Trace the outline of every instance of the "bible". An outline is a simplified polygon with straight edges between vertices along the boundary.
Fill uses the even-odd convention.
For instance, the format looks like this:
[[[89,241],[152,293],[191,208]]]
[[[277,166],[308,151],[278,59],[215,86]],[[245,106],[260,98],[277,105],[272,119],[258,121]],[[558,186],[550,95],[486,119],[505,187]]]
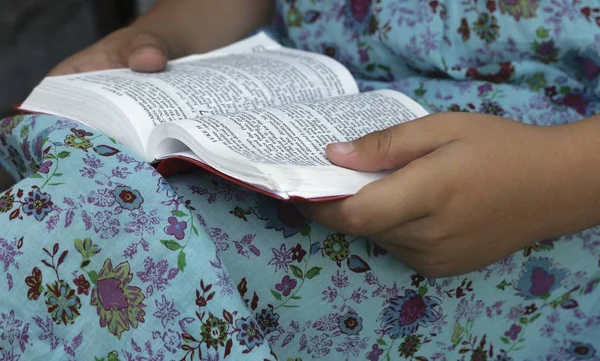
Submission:
[[[353,140],[368,133],[425,116],[427,111],[408,96],[392,90],[380,90],[360,93],[357,84],[350,73],[341,63],[324,55],[283,47],[264,33],[259,33],[244,40],[209,53],[189,56],[168,62],[166,71],[158,73],[137,73],[124,68],[45,78],[33,91],[19,108],[24,111],[57,115],[74,120],[107,134],[149,162],[158,164],[158,172],[172,172],[184,163],[204,168],[239,184],[279,199],[328,200],[352,195],[365,185],[385,176],[385,172],[360,172],[333,165],[326,157],[325,148],[328,143]]]

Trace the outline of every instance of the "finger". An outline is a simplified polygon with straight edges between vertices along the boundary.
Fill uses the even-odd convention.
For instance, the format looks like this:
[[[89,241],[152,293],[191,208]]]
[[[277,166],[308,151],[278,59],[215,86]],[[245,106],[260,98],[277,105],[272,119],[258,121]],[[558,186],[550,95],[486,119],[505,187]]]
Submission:
[[[355,195],[343,200],[325,203],[304,203],[300,208],[308,217],[337,231],[357,236],[370,236],[418,219],[427,216],[435,208],[435,204],[443,199],[447,182],[443,175],[447,166],[442,162],[442,157],[432,153],[387,176],[364,187]]]
[[[114,57],[110,58],[104,54],[92,52],[86,53],[78,54],[62,62],[53,69],[51,71],[47,76],[56,76],[74,74],[108,69],[121,68],[126,66],[126,63]]]
[[[149,34],[139,34],[132,39],[127,46],[122,48],[121,55],[124,59],[128,59],[127,63],[132,70],[140,72],[156,72],[163,71],[166,67],[168,56],[168,52],[167,45],[157,37]]]
[[[109,68],[109,65],[104,58],[100,59],[82,54],[78,54],[65,60],[59,64],[48,73],[48,76],[56,76],[74,74],[81,73],[89,71],[100,70],[104,69]]]
[[[415,251],[397,244],[390,243],[376,242],[378,246],[379,246],[389,252],[395,260],[399,261],[412,270],[420,273],[424,270],[422,266],[423,264],[422,255]]]
[[[397,125],[387,129],[371,133],[352,142],[330,144],[327,148],[327,155],[330,161],[340,166],[361,171],[375,171],[395,169],[423,156],[456,139],[458,135],[456,127],[441,119],[454,117],[446,114],[442,116],[434,115],[426,117],[413,121]]]

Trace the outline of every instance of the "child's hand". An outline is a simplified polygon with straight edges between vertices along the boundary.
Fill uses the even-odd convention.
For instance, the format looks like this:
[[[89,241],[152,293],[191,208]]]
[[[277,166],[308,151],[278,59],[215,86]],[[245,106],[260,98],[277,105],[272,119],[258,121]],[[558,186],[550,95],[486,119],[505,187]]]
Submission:
[[[116,68],[128,67],[135,71],[146,72],[155,72],[164,70],[168,57],[168,45],[154,34],[131,27],[126,27],[115,32],[83,51],[63,61],[50,72],[49,76],[61,75]]]
[[[217,1],[205,0],[181,1],[157,0],[150,10],[129,26],[113,33],[87,49],[62,62],[48,75],[60,75],[115,68],[127,67],[139,72],[156,72],[164,70],[168,58],[177,58],[194,53],[204,53],[240,40],[250,32],[268,23],[274,4],[274,0],[255,0],[251,1],[233,0],[221,0]]]
[[[433,115],[366,136],[354,142],[328,146],[327,153],[332,162],[344,167],[366,171],[375,171],[406,166],[389,176],[365,187],[356,195],[344,200],[322,204],[303,204],[299,208],[311,218],[342,233],[370,237],[395,254],[403,261],[425,275],[432,277],[450,276],[475,270],[497,261],[534,242],[586,228],[598,223],[598,182],[580,152],[592,153],[588,140],[599,138],[588,131],[574,131],[582,127],[576,124],[562,127],[535,127],[493,116],[458,113]]]

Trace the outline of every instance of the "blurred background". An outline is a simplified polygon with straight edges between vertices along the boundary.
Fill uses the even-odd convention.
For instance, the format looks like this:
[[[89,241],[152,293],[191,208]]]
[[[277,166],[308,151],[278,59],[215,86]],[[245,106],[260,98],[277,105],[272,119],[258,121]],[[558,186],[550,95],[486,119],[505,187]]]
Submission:
[[[0,0],[0,118],[13,114],[12,105],[24,100],[33,88],[44,76],[52,68],[64,58],[90,45],[108,33],[127,24],[150,6],[153,0]]]
[[[15,114],[12,108],[14,104],[22,102],[32,90],[54,66],[67,57],[87,47],[109,33],[128,24],[151,6],[154,0],[0,0],[0,119]],[[14,182],[8,174],[0,167],[0,192],[7,188]]]

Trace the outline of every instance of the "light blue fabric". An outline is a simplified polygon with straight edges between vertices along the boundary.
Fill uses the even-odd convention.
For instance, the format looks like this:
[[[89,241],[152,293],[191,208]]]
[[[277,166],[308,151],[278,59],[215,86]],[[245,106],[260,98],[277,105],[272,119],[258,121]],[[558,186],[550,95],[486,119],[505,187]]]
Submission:
[[[368,240],[341,235],[305,220],[293,208],[245,190],[198,170],[164,179],[127,150],[107,137],[68,120],[49,116],[18,116],[0,121],[0,159],[22,181],[0,196],[0,267],[0,360],[189,360],[194,359],[215,360],[404,360],[600,360],[600,227],[554,240],[542,241],[480,271],[458,277],[434,280],[424,279]],[[436,1],[405,0],[325,1],[293,0],[279,3],[275,34],[286,44],[335,56],[352,70],[364,90],[389,87],[401,90],[433,111],[461,110],[491,113],[538,125],[563,124],[595,113],[598,105],[598,11],[579,2],[557,0]]]

